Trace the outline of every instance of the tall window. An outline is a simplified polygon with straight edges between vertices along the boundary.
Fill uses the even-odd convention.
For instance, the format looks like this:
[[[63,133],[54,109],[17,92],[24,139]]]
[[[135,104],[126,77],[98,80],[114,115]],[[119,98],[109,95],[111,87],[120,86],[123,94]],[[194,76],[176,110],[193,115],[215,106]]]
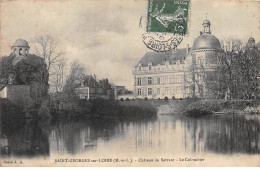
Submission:
[[[158,76],[157,80],[157,84],[160,84],[160,78]]]
[[[171,85],[172,81],[172,76],[169,76],[169,82]]]
[[[165,94],[168,95],[169,93],[169,87],[165,87]]]
[[[177,75],[176,78],[176,83],[181,83],[182,81],[182,76],[181,75]]]
[[[148,88],[148,95],[152,95],[152,88]]]
[[[148,84],[151,85],[152,83],[152,77],[148,77]]]
[[[141,66],[138,66],[139,71],[141,71]]]
[[[137,85],[141,85],[141,78],[137,78]]]
[[[165,79],[165,83],[168,84],[170,82],[168,81],[169,79],[168,80],[169,77],[170,76],[166,76]]]
[[[174,74],[172,77],[173,81],[173,83],[176,83],[176,76]]]
[[[157,95],[160,95],[160,88],[158,88],[157,91]]]
[[[150,63],[148,66],[149,71],[150,70],[152,70],[152,65]]]
[[[138,94],[139,97],[141,94],[141,88],[139,88],[138,91],[137,95]]]
[[[176,89],[176,93],[179,94],[181,94],[182,90],[181,92],[181,87],[179,85]]]
[[[203,57],[198,57],[198,66],[202,66],[204,63],[203,59],[201,58]]]

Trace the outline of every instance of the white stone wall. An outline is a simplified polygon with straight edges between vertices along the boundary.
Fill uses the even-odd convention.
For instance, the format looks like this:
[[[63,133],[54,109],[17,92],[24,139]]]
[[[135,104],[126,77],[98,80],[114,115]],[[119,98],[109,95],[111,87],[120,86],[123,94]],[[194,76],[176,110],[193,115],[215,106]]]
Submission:
[[[0,90],[0,98],[7,98],[7,87],[4,87],[4,88]]]
[[[186,77],[185,72],[174,72],[170,73],[151,74],[141,75],[136,75],[135,77],[136,79],[136,83],[134,87],[134,93],[137,99],[138,98],[143,98],[147,97],[149,99],[158,99],[158,98],[162,99],[166,97],[170,99],[174,96],[176,98],[183,98],[187,97],[188,93],[189,92],[187,87],[185,86],[189,86],[189,84],[185,84],[186,81],[184,77],[185,75]],[[138,78],[141,79],[141,85],[137,83],[138,82]]]

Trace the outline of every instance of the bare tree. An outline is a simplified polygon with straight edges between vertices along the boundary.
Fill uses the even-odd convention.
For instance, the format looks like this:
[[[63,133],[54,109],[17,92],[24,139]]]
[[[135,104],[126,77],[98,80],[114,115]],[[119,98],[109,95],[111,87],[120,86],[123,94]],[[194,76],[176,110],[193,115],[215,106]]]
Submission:
[[[63,88],[65,84],[65,79],[67,72],[65,71],[67,67],[66,63],[66,59],[64,58],[62,58],[60,62],[56,64],[55,65],[53,69],[54,70],[53,74],[50,79],[50,81],[49,79],[51,86],[52,84],[51,91],[55,92],[59,92],[62,91]]]
[[[58,48],[58,42],[56,39],[49,35],[42,35],[37,37],[32,41],[35,45],[35,54],[43,58],[47,66],[47,70],[50,76],[49,81],[51,91],[57,91],[55,92],[61,91],[62,88],[64,84],[63,85],[64,73],[64,68],[66,64],[66,60],[64,57],[64,52]]]
[[[77,61],[74,61],[71,65],[68,77],[67,77],[65,85],[63,90],[65,93],[72,94],[74,91],[76,86],[80,84],[84,79],[86,74],[86,67],[82,64]]]
[[[54,74],[54,70],[53,69],[54,65],[60,64],[60,62],[63,62],[63,56],[64,52],[63,51],[58,49],[58,43],[56,39],[49,35],[43,35],[39,36],[34,39],[35,47],[35,54],[43,58],[47,66],[47,69],[50,75]]]

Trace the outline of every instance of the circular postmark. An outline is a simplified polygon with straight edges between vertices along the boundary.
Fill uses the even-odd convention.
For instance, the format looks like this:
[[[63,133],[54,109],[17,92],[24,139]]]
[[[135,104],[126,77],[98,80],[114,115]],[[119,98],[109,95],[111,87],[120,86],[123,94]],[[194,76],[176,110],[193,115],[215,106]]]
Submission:
[[[173,50],[182,42],[183,38],[183,37],[172,36],[165,34],[146,33],[145,33],[141,35],[143,36],[142,37],[143,43],[150,49],[159,52],[163,52]]]

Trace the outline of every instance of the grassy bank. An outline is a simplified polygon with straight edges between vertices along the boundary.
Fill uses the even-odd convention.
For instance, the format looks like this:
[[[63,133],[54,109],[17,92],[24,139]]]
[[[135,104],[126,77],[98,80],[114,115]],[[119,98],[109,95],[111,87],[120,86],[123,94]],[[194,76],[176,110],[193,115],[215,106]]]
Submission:
[[[154,117],[158,114],[156,114],[156,109],[147,107],[146,108],[138,106],[139,105],[123,105],[119,104],[119,102],[112,100],[100,99],[96,99],[88,101],[84,100],[74,100],[67,103],[66,105],[67,106],[60,109],[54,108],[50,109],[52,110],[51,115],[54,117],[66,117],[85,116],[102,117],[127,118]]]
[[[195,100],[189,99],[191,100],[166,100],[168,101],[162,100],[146,100],[126,101],[122,101],[121,100],[120,105],[125,106],[135,106],[143,108],[150,108],[157,109],[158,113],[161,114],[184,115],[190,117],[197,117],[206,116],[214,114],[245,114],[245,110],[247,107],[256,108],[260,105],[259,101],[255,101],[235,100],[227,100],[229,101],[223,100]]]

